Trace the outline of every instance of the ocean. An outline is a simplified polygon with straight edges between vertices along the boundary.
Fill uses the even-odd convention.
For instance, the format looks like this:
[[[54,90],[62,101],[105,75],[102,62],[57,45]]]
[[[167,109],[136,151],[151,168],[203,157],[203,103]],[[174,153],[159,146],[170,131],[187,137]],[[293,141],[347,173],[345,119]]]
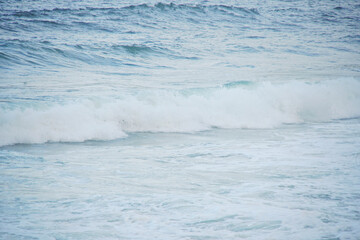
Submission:
[[[62,0],[0,0],[0,239],[86,239],[163,240],[182,239],[194,240],[207,239],[322,239],[360,239],[360,3],[356,0],[258,0],[168,1]]]

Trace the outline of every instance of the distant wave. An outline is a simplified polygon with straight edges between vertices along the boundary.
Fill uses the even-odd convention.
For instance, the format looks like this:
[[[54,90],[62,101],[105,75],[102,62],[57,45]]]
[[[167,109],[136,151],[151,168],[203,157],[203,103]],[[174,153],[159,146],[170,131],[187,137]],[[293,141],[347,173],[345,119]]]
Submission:
[[[73,8],[63,8],[43,9],[39,10],[19,11],[10,11],[5,15],[13,15],[17,17],[25,17],[32,18],[36,17],[40,15],[46,15],[50,14],[54,12],[64,13],[68,13],[70,12],[74,14],[93,11],[106,11],[107,13],[114,14],[126,11],[143,10],[150,9],[163,11],[172,10],[170,11],[179,10],[185,10],[200,11],[209,10],[216,11],[228,14],[240,13],[241,14],[254,14],[259,15],[258,10],[253,8],[246,8],[229,5],[211,5],[189,4],[161,3],[160,2],[152,5],[150,4],[140,4],[130,5],[119,7],[95,7]],[[194,14],[196,12],[191,12]]]
[[[43,105],[16,108],[3,105],[0,111],[0,146],[21,143],[70,142],[81,142],[87,140],[107,140],[125,137],[132,132],[193,132],[207,130],[214,128],[274,128],[286,123],[320,122],[336,119],[360,117],[360,81],[352,79],[339,79],[314,83],[298,82],[291,82],[279,84],[264,82],[249,84],[249,82],[233,82],[216,89],[203,89],[176,91],[154,90],[150,92],[141,92],[135,95],[125,95],[115,99],[85,100],[63,104]]]
[[[148,58],[157,57],[183,59],[199,59],[218,54],[231,53],[235,48],[243,53],[282,52],[286,54],[293,54],[314,57],[325,55],[319,49],[324,48],[322,37],[329,36],[329,41],[346,41],[346,45],[331,44],[324,46],[332,51],[359,53],[358,49],[359,37],[357,33],[359,19],[357,10],[347,7],[325,9],[319,8],[315,13],[306,6],[302,9],[301,5],[290,7],[286,4],[281,7],[275,4],[267,8],[234,6],[230,4],[190,3],[186,4],[164,3],[125,5],[120,3],[106,7],[99,7],[105,5],[84,2],[72,5],[59,3],[49,5],[34,1],[34,10],[30,3],[27,7],[8,1],[3,3],[0,13],[0,29],[3,33],[0,42],[0,69],[17,69],[24,66],[54,70],[57,66],[73,68],[83,64],[95,66],[123,66],[127,64],[138,64],[136,57]],[[275,33],[298,31],[300,35],[309,33],[309,29],[317,29],[311,37],[317,44],[298,43],[294,42],[295,46],[284,48],[263,40]],[[336,25],[340,36],[333,36],[330,31]],[[351,26],[354,30],[345,31],[343,26]],[[156,61],[149,61],[148,67]]]
[[[163,57],[170,58],[187,59],[191,58],[163,47],[140,44],[118,44],[99,46],[93,46],[77,44],[78,45],[59,45],[55,46],[52,44],[44,42],[40,43],[36,43],[17,39],[14,39],[2,44],[0,42],[0,68],[10,68],[15,65],[42,66],[54,65],[58,66],[69,67],[78,66],[78,64],[110,66],[119,66],[129,64],[124,60],[124,56],[148,58],[155,57]],[[1,53],[1,49],[5,49],[7,50]],[[109,54],[102,54],[105,50]]]

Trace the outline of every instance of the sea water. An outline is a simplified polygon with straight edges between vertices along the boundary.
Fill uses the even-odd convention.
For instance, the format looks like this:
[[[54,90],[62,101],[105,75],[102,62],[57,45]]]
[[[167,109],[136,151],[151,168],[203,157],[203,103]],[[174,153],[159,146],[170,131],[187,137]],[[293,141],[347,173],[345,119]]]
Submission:
[[[113,1],[0,0],[0,239],[360,239],[360,3],[354,0],[344,1],[297,0],[251,1]]]

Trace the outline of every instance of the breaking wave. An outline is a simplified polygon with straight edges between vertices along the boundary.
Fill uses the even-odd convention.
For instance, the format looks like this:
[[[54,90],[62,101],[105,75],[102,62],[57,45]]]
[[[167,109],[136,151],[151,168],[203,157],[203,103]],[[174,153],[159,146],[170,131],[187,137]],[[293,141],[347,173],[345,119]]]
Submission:
[[[0,110],[0,146],[23,143],[65,142],[80,142],[88,140],[108,140],[126,137],[129,132],[193,132],[207,130],[214,128],[275,128],[287,123],[319,122],[345,118],[356,118],[360,116],[360,81],[353,79],[340,79],[313,83],[299,82],[278,83],[264,82],[242,84],[238,82],[227,84],[219,88],[199,89],[191,89],[179,91],[169,90],[160,90],[144,91],[132,95],[128,94],[117,98],[96,99],[68,102],[64,104],[40,105],[29,107],[8,107],[3,106]]]

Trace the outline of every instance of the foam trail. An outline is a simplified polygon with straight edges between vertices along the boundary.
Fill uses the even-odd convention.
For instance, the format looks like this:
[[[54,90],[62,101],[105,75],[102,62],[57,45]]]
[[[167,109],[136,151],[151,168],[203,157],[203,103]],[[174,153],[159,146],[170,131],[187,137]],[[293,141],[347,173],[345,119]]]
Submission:
[[[225,87],[214,89],[204,89],[189,93],[182,91],[170,91],[156,90],[135,95],[123,96],[119,99],[84,100],[80,102],[70,102],[64,105],[42,106],[23,109],[0,109],[0,145],[23,143],[68,142],[79,142],[87,140],[107,140],[126,137],[126,133],[147,131],[152,132],[192,132],[210,129],[214,127],[221,128],[273,128],[285,123],[295,123],[319,121],[327,121],[335,119],[360,117],[360,81],[352,79],[341,79],[316,83],[294,82],[279,84],[268,82],[257,83],[249,86]]]

